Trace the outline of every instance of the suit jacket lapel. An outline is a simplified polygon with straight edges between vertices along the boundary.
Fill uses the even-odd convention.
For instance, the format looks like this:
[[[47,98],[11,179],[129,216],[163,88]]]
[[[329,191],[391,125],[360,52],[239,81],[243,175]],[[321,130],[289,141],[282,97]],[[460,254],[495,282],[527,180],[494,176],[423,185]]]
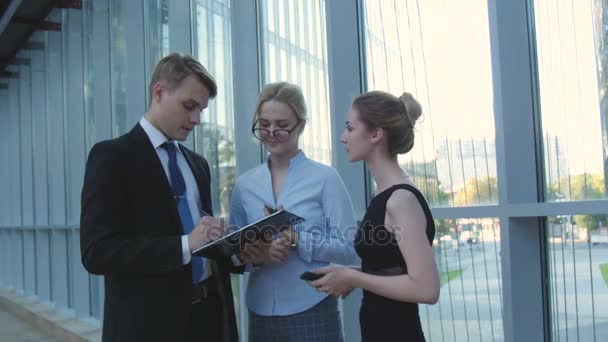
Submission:
[[[157,187],[157,189],[166,203],[172,222],[176,222],[176,227],[177,232],[181,233],[181,225],[170,183],[160,161],[156,152],[143,128],[138,123],[130,132],[130,137],[134,143],[135,152],[134,157],[138,159],[138,163],[142,166],[141,176],[145,178],[145,183],[152,187]]]

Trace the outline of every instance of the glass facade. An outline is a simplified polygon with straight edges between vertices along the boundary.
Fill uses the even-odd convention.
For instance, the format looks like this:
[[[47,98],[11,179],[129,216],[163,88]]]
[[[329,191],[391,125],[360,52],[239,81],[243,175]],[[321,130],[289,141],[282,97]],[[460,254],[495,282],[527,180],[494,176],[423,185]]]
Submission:
[[[416,139],[413,151],[399,158],[400,163],[421,189],[432,206],[439,207],[495,204],[498,200],[497,189],[491,61],[487,6],[484,1],[460,0],[447,3],[411,0],[403,1],[392,0],[388,1],[364,1],[363,19],[365,46],[365,89],[370,90],[382,90],[399,97],[403,92],[410,92],[422,105],[423,113],[415,127]]]
[[[606,66],[608,51],[606,43],[608,35],[608,7],[604,1],[567,1],[555,2],[538,0],[534,4],[538,74],[543,150],[544,154],[545,200],[549,202],[566,202],[604,199],[606,195]],[[608,257],[608,227],[606,215],[576,214],[572,212],[545,217],[546,232],[550,301],[551,333],[553,340],[600,341],[608,338],[608,331],[605,327],[608,320],[608,264],[603,263]]]
[[[194,130],[195,142],[195,150],[206,158],[210,166],[212,182],[211,187],[211,192],[215,215],[226,217],[229,213],[232,191],[236,176],[235,138],[232,73],[231,18],[230,14],[231,6],[231,0],[191,0],[192,18],[192,45],[193,53],[210,72],[215,78],[218,84],[218,94],[215,100],[211,101],[208,109],[203,112],[200,125]],[[235,304],[242,302],[241,287],[242,277],[233,274],[232,283]],[[241,306],[237,304],[236,311],[237,320],[240,325]]]
[[[87,154],[95,142],[121,135],[130,130],[146,110],[151,69],[159,59],[173,51],[189,53],[199,59],[218,80],[218,95],[201,115],[201,124],[186,143],[210,162],[214,213],[228,217],[232,188],[238,173],[259,165],[261,147],[248,138],[255,98],[265,83],[288,80],[301,86],[307,99],[309,119],[302,139],[302,149],[313,159],[336,167],[351,190],[356,207],[364,208],[372,192],[353,192],[352,183],[368,184],[370,174],[347,163],[339,139],[348,102],[362,91],[383,90],[398,95],[410,91],[422,104],[424,114],[416,125],[415,149],[398,159],[431,204],[437,230],[433,248],[441,280],[441,296],[437,305],[420,305],[422,325],[428,341],[519,341],[530,335],[532,340],[603,341],[608,337],[608,225],[606,191],[608,28],[608,6],[602,0],[578,1],[516,0],[505,2],[461,0],[453,2],[402,0],[325,1],[321,0],[259,0],[252,2],[221,0],[181,0],[179,4],[166,0],[84,0],[81,9],[53,9],[47,20],[62,23],[62,31],[36,31],[30,41],[42,42],[45,48],[22,50],[16,56],[31,61],[6,68],[18,77],[0,79],[0,137],[0,160],[6,161],[0,173],[0,287],[51,305],[75,317],[99,323],[103,317],[103,277],[89,275],[81,266],[79,233],[80,197]],[[343,304],[345,340],[357,342],[359,297],[355,291]],[[241,339],[247,341],[247,313],[242,294],[247,276],[232,276]],[[357,45],[354,63],[335,48],[343,39]],[[254,70],[255,82],[237,82],[244,65]],[[356,78],[345,80],[337,66],[347,62]],[[255,32],[256,40],[233,33]]]
[[[413,150],[399,157],[399,162],[422,191],[432,207],[455,207],[497,204],[498,194],[490,43],[487,6],[484,2],[463,0],[448,3],[409,1],[364,1],[363,17],[365,57],[364,70],[365,89],[386,91],[396,96],[408,91],[422,104],[423,114],[415,126],[416,139]],[[428,340],[450,341],[495,340],[503,339],[500,256],[500,224],[497,218],[464,219],[455,217],[436,220],[437,231],[434,248],[441,279],[441,298],[436,306],[421,305],[421,317]],[[467,21],[458,20],[466,15]]]
[[[606,112],[605,100],[606,86],[605,77],[606,45],[602,43],[608,33],[605,23],[606,3],[601,1],[581,1],[571,0],[559,2],[540,0],[534,4],[540,95],[540,108],[542,115],[542,129],[547,201],[575,201],[606,198],[605,168]]]
[[[110,74],[112,94],[111,98],[112,104],[112,137],[116,137],[125,133],[128,129],[127,122],[127,106],[126,99],[127,93],[126,74],[127,65],[125,31],[124,3],[120,0],[110,0],[109,8],[110,24],[110,35],[111,75]]]
[[[201,125],[195,129],[195,150],[206,157],[211,169],[212,187],[212,198],[215,215],[225,216],[229,214],[230,201],[233,185],[236,178],[236,167],[234,129],[234,118],[232,80],[232,62],[230,4],[230,0],[214,0],[210,1],[192,1],[193,15],[192,25],[194,54],[216,79],[218,83],[218,94],[215,100],[211,101],[208,109],[203,112],[201,119]]]
[[[169,13],[168,0],[144,1],[144,26],[145,38],[144,40],[146,64],[145,62],[146,84],[150,82],[155,64],[170,52],[169,41],[169,22],[168,24]],[[148,103],[150,95],[149,91],[146,91],[146,98]]]
[[[331,165],[332,156],[331,141],[331,126],[329,108],[327,48],[325,17],[325,0],[307,0],[287,1],[263,0],[259,2],[261,12],[260,16],[262,63],[261,67],[263,84],[281,81],[286,81],[299,85],[302,89],[307,105],[308,118],[305,129],[301,138],[301,147],[308,157],[325,164]]]
[[[500,258],[500,224],[498,218],[481,218],[477,219],[435,219],[437,233],[433,246],[440,276],[441,288],[440,301],[435,305],[421,305],[420,315],[427,340],[452,341],[494,341],[504,339],[502,316],[501,265]]]
[[[548,234],[547,235],[550,278],[552,332],[554,340],[597,341],[605,340],[608,336],[608,331],[605,327],[608,320],[608,260],[608,250],[606,246],[608,242],[608,229],[606,225],[608,217],[604,215],[560,215],[547,217]]]

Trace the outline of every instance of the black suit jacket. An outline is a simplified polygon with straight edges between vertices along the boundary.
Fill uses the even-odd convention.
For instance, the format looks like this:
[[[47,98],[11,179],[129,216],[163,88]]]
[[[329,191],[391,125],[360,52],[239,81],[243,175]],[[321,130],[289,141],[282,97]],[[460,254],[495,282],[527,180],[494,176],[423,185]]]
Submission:
[[[87,162],[81,201],[81,252],[83,266],[91,273],[105,276],[105,294],[103,332],[103,341],[180,341],[185,332],[191,308],[191,265],[182,265],[181,224],[169,182],[156,153],[147,135],[138,123],[130,132],[118,138],[97,143],[91,150]],[[229,260],[210,262],[222,299],[222,321],[223,341],[238,341],[229,272],[234,270]],[[180,146],[197,182],[203,210],[212,214],[210,191],[210,176],[208,164],[204,158],[184,147]]]

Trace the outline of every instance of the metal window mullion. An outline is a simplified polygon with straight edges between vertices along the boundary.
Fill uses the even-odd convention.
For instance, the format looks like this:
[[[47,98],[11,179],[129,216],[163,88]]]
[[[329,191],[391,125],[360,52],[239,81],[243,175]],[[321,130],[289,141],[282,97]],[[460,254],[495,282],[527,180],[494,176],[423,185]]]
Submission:
[[[19,66],[20,86],[21,90],[20,97],[21,106],[19,131],[20,139],[20,147],[21,171],[22,175],[21,180],[21,200],[22,206],[21,210],[22,224],[33,225],[34,215],[34,205],[33,186],[34,182],[33,175],[33,136],[32,127],[33,115],[31,86],[32,88],[31,71],[31,65],[25,66]],[[35,296],[36,292],[35,255],[35,248],[32,247],[34,237],[32,232],[28,231],[22,231],[22,239],[21,243],[22,247],[23,265],[23,287],[24,293],[28,296]],[[31,52],[21,52],[21,56],[31,58]]]
[[[261,83],[262,53],[264,49],[260,37],[263,33],[262,11],[260,7],[265,2],[261,0],[251,1],[236,1],[231,1],[230,7],[231,35],[230,36],[232,51],[237,52],[232,55],[232,79],[233,85],[235,146],[236,158],[236,176],[258,165],[262,160],[262,150],[260,144],[251,144],[250,119],[250,114],[256,103]],[[242,336],[248,336],[248,314],[245,302],[246,285],[248,280],[248,275],[244,275],[239,284],[241,294],[239,303],[240,319],[240,325],[239,330]]]
[[[284,48],[286,52],[286,66],[287,74],[284,79],[290,80],[294,80],[293,76],[291,72],[291,58],[294,54],[294,45],[291,41],[291,24],[292,18],[290,15],[290,10],[293,5],[291,1],[284,1],[283,6],[284,12],[281,17],[285,19],[285,30],[284,34],[283,43],[285,44]]]
[[[537,100],[535,96],[536,64],[533,46],[535,42],[533,31],[530,27],[530,3],[526,0],[515,0],[507,2],[488,2],[495,115],[498,189],[499,195],[499,203],[501,207],[526,203],[533,203],[539,200],[538,188],[542,171],[539,167],[537,149],[537,129],[534,117],[539,115],[535,105]],[[542,227],[539,217],[512,217],[505,214],[511,210],[507,210],[500,215],[501,227],[501,256],[503,287],[503,324],[506,341],[534,340],[542,341],[547,339],[546,323],[543,319],[545,305],[543,297],[545,293],[541,251]]]
[[[1,150],[0,160],[8,161],[8,166],[3,167],[0,172],[0,187],[4,190],[0,197],[1,201],[0,206],[0,219],[3,226],[9,226],[10,217],[9,212],[10,208],[9,204],[10,200],[9,188],[10,167],[11,163],[9,149],[13,146],[10,143],[8,131],[13,128],[10,125],[10,120],[11,100],[9,96],[10,89],[0,90],[0,103],[5,104],[0,107],[0,119],[5,123],[0,129],[2,147]],[[12,250],[8,242],[9,234],[8,230],[2,229],[0,232],[0,288],[8,288],[10,283],[9,257]]]
[[[492,340],[496,340],[494,329],[493,317],[491,301],[490,284],[488,274],[489,276],[486,252],[486,246],[485,244],[487,240],[485,239],[483,226],[481,232],[481,238],[479,242],[482,243],[482,250],[484,265],[485,282],[488,301],[488,308],[490,323],[490,328],[491,332]]]
[[[331,120],[332,164],[337,169],[350,193],[357,217],[362,217],[366,203],[366,183],[361,181],[367,179],[363,164],[350,164],[345,151],[341,148],[340,137],[344,128],[343,117],[337,113],[343,113],[350,105],[354,95],[362,92],[363,57],[362,46],[359,40],[361,29],[359,16],[361,7],[361,1],[325,1],[325,20],[327,27],[328,69],[330,113],[336,113]],[[343,303],[343,308],[345,340],[350,341],[359,339],[358,308],[360,304],[361,293],[358,291],[351,294]]]
[[[322,106],[324,109],[324,115],[323,121],[326,125],[330,123],[332,119],[332,116],[329,110],[330,106],[328,83],[328,67],[327,60],[328,56],[327,49],[327,19],[325,11],[327,11],[321,2],[320,13],[321,30],[325,34],[323,38],[321,61],[321,66],[322,74],[327,76],[323,79],[321,91],[323,100]],[[330,146],[329,155],[325,156],[324,160],[331,164],[331,156],[335,151],[331,147],[332,133],[330,128],[328,134],[322,137],[324,146]]]
[[[136,0],[134,1],[125,1],[122,5],[122,18],[124,26],[126,63],[129,67],[124,70],[127,74],[126,81],[126,88],[128,96],[126,96],[126,127],[123,127],[128,131],[136,123],[138,122],[145,112],[147,107],[146,98],[145,74],[144,43],[145,38],[144,29],[143,3],[142,0]],[[126,132],[120,132],[121,135]]]
[[[269,44],[270,43],[274,44],[275,50],[275,61],[277,70],[276,72],[279,80],[285,78],[281,71],[281,50],[283,47],[281,43],[280,37],[281,31],[280,19],[281,15],[278,13],[279,9],[279,0],[265,0],[268,4],[268,6],[273,8],[274,35],[271,35],[267,38],[264,38],[265,44]],[[264,84],[271,82],[278,81],[275,79],[267,78],[263,80]],[[269,71],[275,67],[271,65],[266,64]],[[265,34],[270,33],[270,29],[264,31],[263,38]],[[264,51],[266,47],[263,44],[262,48]],[[272,41],[268,38],[273,37]]]
[[[66,137],[65,129],[67,124],[65,83],[66,85],[65,60],[66,49],[65,44],[65,32],[49,32],[48,57],[48,71],[52,73],[48,76],[57,79],[56,86],[52,89],[48,87],[47,91],[53,91],[51,99],[55,111],[49,114],[55,115],[55,119],[48,122],[53,124],[49,128],[48,139],[53,138],[54,144],[49,140],[49,148],[54,147],[56,151],[52,161],[57,166],[48,170],[54,174],[53,181],[49,183],[54,186],[52,201],[48,203],[54,203],[53,218],[49,220],[49,224],[65,224],[67,220],[67,184]],[[69,306],[71,284],[66,280],[62,282],[58,280],[62,273],[62,265],[67,267],[68,260],[57,257],[62,249],[54,244],[56,231],[51,231],[50,239],[51,246],[49,252],[58,251],[52,255],[51,284],[51,296],[53,303],[58,307],[66,310]],[[51,14],[50,19],[58,21],[66,25],[64,10],[56,9]]]
[[[313,69],[312,78],[312,83],[309,84],[310,90],[310,96],[309,103],[313,98],[315,106],[314,109],[317,119],[312,122],[315,131],[309,131],[311,141],[315,141],[315,135],[319,135],[322,125],[320,118],[321,109],[319,89],[318,85],[320,84],[319,74],[319,70],[322,70],[322,62],[318,62],[320,58],[317,53],[319,44],[323,44],[323,39],[316,39],[321,36],[320,27],[319,20],[321,20],[319,10],[320,0],[310,2],[312,7],[310,15],[312,20],[312,41],[313,43],[308,52],[312,58],[309,67]],[[319,155],[315,155],[316,158],[319,158]],[[336,115],[340,115],[337,112]]]
[[[42,205],[45,204],[45,199],[38,199],[39,195],[37,190],[42,190],[40,184],[47,177],[46,166],[46,156],[43,151],[45,151],[44,142],[41,144],[37,140],[41,134],[44,139],[47,131],[44,128],[46,121],[46,104],[45,87],[46,79],[44,73],[44,51],[31,51],[31,87],[30,91],[31,97],[32,119],[31,131],[32,133],[31,147],[32,163],[33,172],[32,173],[33,221],[35,225],[41,224],[45,220],[40,213]],[[32,39],[38,41],[42,40],[46,47],[45,33],[36,32],[32,35]],[[38,177],[39,175],[35,172],[39,170],[42,171],[42,177]],[[35,76],[41,76],[41,79],[36,79]],[[36,88],[41,85],[43,89]]]
[[[47,82],[45,89],[45,126],[46,134],[45,136],[46,158],[45,162],[46,166],[46,178],[47,190],[46,194],[47,208],[47,222],[50,226],[52,217],[51,210],[52,197],[51,192],[51,179],[50,175],[51,165],[51,140],[48,132],[52,132],[49,122],[51,117],[50,102],[52,98],[49,93],[51,88]],[[48,300],[52,303],[54,300],[55,289],[53,287],[53,283],[52,279],[55,267],[54,264],[55,259],[53,255],[52,230],[48,235],[47,239],[49,276],[48,282],[49,290],[49,296]],[[52,48],[50,42],[52,33],[45,33],[45,43],[46,51],[44,59],[44,64],[46,72],[45,76],[48,80],[48,70],[50,67],[50,56]],[[49,19],[53,16],[50,13]]]
[[[69,162],[66,174],[70,174],[67,185],[69,190],[66,199],[68,206],[68,223],[77,225],[80,207],[79,198],[79,193],[82,182],[86,154],[83,112],[84,106],[84,96],[83,92],[84,76],[83,54],[84,50],[82,31],[82,12],[77,10],[65,10],[66,36],[65,48],[67,48],[65,57],[70,68],[64,68],[68,82],[64,83],[69,96],[66,101],[67,105],[65,109],[68,119],[66,133],[70,132],[66,149]],[[75,254],[68,261],[74,268],[73,276],[72,291],[74,301],[73,308],[80,317],[90,317],[90,296],[89,277],[80,263],[80,258]]]
[[[192,37],[191,30],[192,26],[191,21],[190,4],[191,0],[170,0],[168,4],[169,17],[168,21],[169,29],[169,43],[170,51],[191,54],[192,52]],[[209,12],[212,19],[214,13],[211,9]]]

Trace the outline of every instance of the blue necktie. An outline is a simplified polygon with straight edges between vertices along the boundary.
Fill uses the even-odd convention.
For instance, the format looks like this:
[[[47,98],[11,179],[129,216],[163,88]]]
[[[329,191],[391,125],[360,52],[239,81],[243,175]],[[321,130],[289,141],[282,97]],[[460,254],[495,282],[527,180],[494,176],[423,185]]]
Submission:
[[[186,196],[186,192],[185,181],[177,163],[175,143],[167,142],[161,146],[167,151],[169,157],[169,161],[168,165],[171,185],[172,188],[184,234],[188,234],[193,230],[194,226],[190,209],[189,208]],[[192,264],[192,280],[194,284],[200,281],[204,272],[203,267],[203,258],[192,256],[191,262]]]

